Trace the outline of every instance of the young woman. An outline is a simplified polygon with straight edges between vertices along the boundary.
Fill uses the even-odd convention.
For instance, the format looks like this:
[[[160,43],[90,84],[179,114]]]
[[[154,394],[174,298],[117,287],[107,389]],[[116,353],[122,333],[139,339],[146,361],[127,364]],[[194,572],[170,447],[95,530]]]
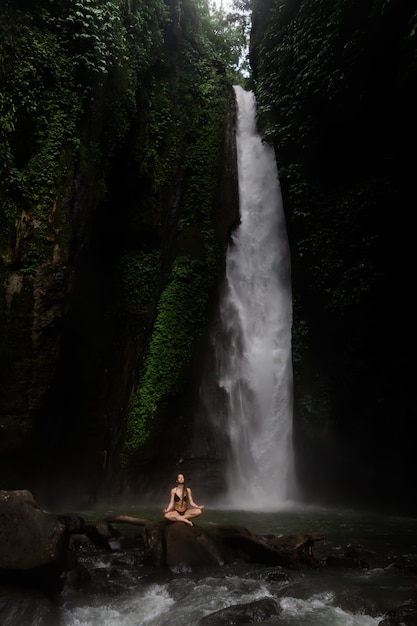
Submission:
[[[193,499],[191,489],[185,485],[185,479],[183,474],[178,474],[176,478],[176,486],[170,491],[170,501],[167,508],[163,510],[164,516],[167,519],[173,521],[181,521],[191,525],[193,525],[190,519],[200,515],[204,509],[204,505],[197,505]]]

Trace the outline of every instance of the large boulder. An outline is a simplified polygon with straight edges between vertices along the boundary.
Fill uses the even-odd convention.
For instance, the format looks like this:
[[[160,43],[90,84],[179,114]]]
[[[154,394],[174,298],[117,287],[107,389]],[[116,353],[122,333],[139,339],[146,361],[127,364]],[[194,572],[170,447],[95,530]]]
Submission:
[[[59,591],[63,582],[62,577],[66,562],[68,543],[69,536],[63,524],[40,509],[30,492],[25,490],[17,491],[0,491],[0,584],[30,585],[51,593]]]
[[[183,563],[190,566],[207,565],[219,565],[237,560],[248,562],[288,567],[296,569],[320,566],[320,561],[313,556],[313,547],[315,542],[324,539],[325,535],[317,533],[279,537],[264,537],[252,534],[246,527],[233,525],[214,526],[204,529],[200,526],[187,524],[181,521],[172,522],[165,520],[154,522],[144,519],[121,515],[106,518],[106,522],[137,524],[143,526],[146,557],[146,563],[156,566],[175,566]]]
[[[175,565],[186,564],[191,566],[200,565],[222,565],[224,560],[216,544],[207,532],[195,525],[191,526],[181,522],[176,522],[167,524],[165,531],[166,559],[166,564],[171,567]]]

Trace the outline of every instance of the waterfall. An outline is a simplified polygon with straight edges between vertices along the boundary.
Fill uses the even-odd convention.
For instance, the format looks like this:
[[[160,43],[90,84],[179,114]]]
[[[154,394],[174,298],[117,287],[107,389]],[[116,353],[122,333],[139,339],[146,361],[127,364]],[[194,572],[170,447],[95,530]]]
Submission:
[[[254,94],[235,86],[238,118],[236,141],[238,168],[240,223],[234,232],[226,255],[226,275],[220,299],[218,315],[211,338],[211,357],[200,387],[200,397],[193,448],[194,458],[207,458],[226,465],[226,494],[221,497],[222,503],[240,509],[254,509],[273,510],[281,508],[295,497],[295,486],[292,435],[292,381],[291,336],[292,309],[289,247],[273,148],[264,143],[256,128],[256,103]]]
[[[227,433],[229,445],[227,465],[228,501],[239,508],[278,508],[290,499],[293,481],[291,328],[292,314],[289,249],[273,147],[264,144],[256,128],[256,103],[254,94],[235,86],[238,114],[237,147],[240,217],[240,224],[234,233],[227,253],[225,286],[220,305],[220,326],[215,342],[218,387],[223,390],[224,403],[222,420]]]
[[[292,320],[291,285],[289,251],[284,214],[273,148],[264,143],[256,128],[256,103],[254,94],[236,86],[235,90],[237,101],[238,120],[236,141],[237,145],[240,223],[233,235],[226,258],[226,283],[220,306],[220,319],[224,329],[223,346],[218,346],[218,385],[224,390],[225,406],[225,421],[230,447],[227,466],[229,501],[242,508],[277,508],[293,496],[292,398],[291,326]]]

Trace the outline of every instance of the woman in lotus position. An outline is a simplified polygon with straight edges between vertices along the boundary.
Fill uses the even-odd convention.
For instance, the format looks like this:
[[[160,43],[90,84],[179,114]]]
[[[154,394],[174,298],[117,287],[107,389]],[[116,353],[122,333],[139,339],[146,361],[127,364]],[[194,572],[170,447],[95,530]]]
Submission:
[[[176,478],[176,486],[170,491],[170,501],[167,508],[163,510],[164,516],[167,519],[173,521],[181,521],[193,526],[191,520],[189,519],[200,515],[204,509],[204,505],[198,506],[193,500],[191,489],[186,487],[184,475],[180,473]]]

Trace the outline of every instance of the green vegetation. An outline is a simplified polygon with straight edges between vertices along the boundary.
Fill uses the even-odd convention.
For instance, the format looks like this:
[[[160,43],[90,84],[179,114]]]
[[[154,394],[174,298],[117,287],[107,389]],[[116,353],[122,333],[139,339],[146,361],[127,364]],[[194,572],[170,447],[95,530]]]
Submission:
[[[164,428],[173,433],[178,429],[178,416],[171,410],[168,424],[165,410],[184,389],[189,378],[189,370],[195,342],[206,326],[210,297],[215,286],[221,261],[222,246],[215,236],[217,175],[221,164],[224,135],[224,125],[228,104],[225,74],[216,70],[216,54],[211,41],[201,29],[199,21],[194,17],[195,21],[182,24],[184,37],[180,48],[175,53],[170,49],[165,62],[175,67],[177,71],[165,75],[155,94],[155,108],[151,107],[150,128],[154,138],[141,161],[157,190],[169,188],[172,181],[182,179],[182,193],[177,218],[177,237],[174,232],[168,233],[168,239],[175,238],[175,259],[168,277],[164,286],[156,306],[156,318],[129,417],[123,456],[126,463],[141,450],[148,438]],[[152,210],[151,214],[154,220],[158,211]]]
[[[67,389],[66,371],[78,365],[80,389],[71,394],[74,403],[66,408],[65,428],[76,437],[87,420],[90,434],[85,440],[86,455],[116,432],[115,468],[120,452],[128,465],[140,458],[145,442],[167,428],[175,430],[187,381],[196,341],[202,335],[222,262],[226,233],[218,233],[218,176],[222,169],[226,116],[232,101],[231,82],[237,82],[243,38],[235,45],[236,25],[231,17],[210,13],[206,0],[15,0],[5,0],[0,7],[0,244],[2,253],[1,282],[4,287],[9,274],[17,273],[20,292],[13,291],[11,315],[3,308],[4,353],[11,354],[8,337],[16,336],[17,318],[22,339],[14,353],[15,371],[21,362],[29,363],[24,376],[48,360],[41,351],[50,349],[48,324],[39,326],[39,351],[35,354],[30,342],[34,303],[51,323],[55,343],[52,354],[69,362],[50,360],[45,379],[54,380],[54,369],[60,366],[57,389]],[[103,358],[105,371],[112,371],[120,353],[130,360],[114,375],[120,378],[102,390]],[[38,425],[39,432],[55,419],[41,408]],[[21,375],[16,383],[16,393],[27,384]],[[171,408],[171,424],[166,424],[167,406]],[[59,294],[53,281],[60,275]],[[58,399],[60,392],[45,389]],[[92,319],[100,313],[100,323]]]
[[[155,419],[162,405],[178,394],[185,384],[195,338],[201,331],[206,321],[207,300],[209,291],[208,286],[204,281],[205,267],[200,262],[178,257],[174,264],[169,282],[162,294],[158,304],[158,311],[147,357],[145,362],[143,375],[133,400],[133,405],[129,416],[128,435],[125,447],[125,454],[137,452],[146,441],[152,429],[151,420]],[[175,424],[171,423],[164,426],[175,432]]]

